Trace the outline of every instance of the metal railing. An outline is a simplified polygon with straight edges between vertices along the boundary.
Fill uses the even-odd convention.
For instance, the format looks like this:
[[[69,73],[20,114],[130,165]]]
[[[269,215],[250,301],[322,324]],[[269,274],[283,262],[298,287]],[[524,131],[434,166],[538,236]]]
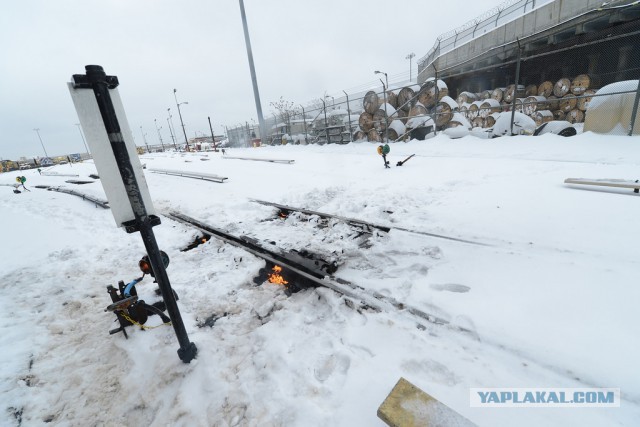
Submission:
[[[422,69],[427,67],[434,62],[436,58],[443,54],[451,51],[457,47],[474,39],[479,36],[526,14],[539,7],[552,2],[553,0],[508,0],[475,19],[470,21],[455,29],[441,35],[437,38],[434,45],[425,56],[418,60],[418,69]]]

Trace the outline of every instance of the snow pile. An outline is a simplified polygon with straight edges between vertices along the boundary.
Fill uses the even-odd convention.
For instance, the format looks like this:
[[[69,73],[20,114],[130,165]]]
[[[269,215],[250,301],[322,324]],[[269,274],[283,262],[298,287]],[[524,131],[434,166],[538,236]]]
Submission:
[[[585,115],[584,130],[598,133],[623,135],[627,133],[630,127],[633,108],[636,96],[636,91],[638,87],[638,80],[632,80],[613,83],[598,90],[597,94],[593,96],[587,108]],[[634,134],[640,133],[640,111],[638,111],[635,124]],[[619,93],[627,91],[627,93]]]

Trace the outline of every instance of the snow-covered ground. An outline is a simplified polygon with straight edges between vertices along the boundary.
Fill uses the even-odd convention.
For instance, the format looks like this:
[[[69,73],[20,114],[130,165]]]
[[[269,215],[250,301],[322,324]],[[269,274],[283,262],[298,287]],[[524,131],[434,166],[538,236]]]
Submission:
[[[392,144],[389,159],[393,168],[385,170],[374,144],[263,147],[255,149],[229,149],[227,155],[296,160],[293,165],[223,158],[221,153],[163,153],[141,156],[157,212],[179,211],[212,226],[286,249],[305,248],[342,264],[335,275],[448,320],[455,327],[423,324],[400,312],[374,312],[346,302],[346,298],[326,288],[307,289],[288,297],[280,285],[252,283],[264,262],[245,251],[213,239],[191,251],[181,252],[199,233],[164,216],[160,226],[153,228],[160,246],[171,258],[168,272],[190,339],[198,346],[198,358],[188,365],[179,361],[173,328],[164,326],[144,331],[130,326],[128,341],[122,334],[108,335],[116,316],[103,310],[111,301],[105,287],[138,277],[137,261],[145,254],[140,236],[116,228],[111,213],[75,196],[33,188],[37,185],[60,185],[104,199],[101,183],[66,185],[67,176],[41,176],[34,170],[1,174],[0,184],[14,184],[17,174],[26,176],[28,192],[17,194],[0,185],[0,217],[3,241],[0,251],[0,360],[1,426],[116,426],[383,426],[375,412],[401,375],[480,426],[635,426],[640,418],[639,320],[638,195],[629,190],[573,188],[562,183],[568,177],[638,179],[640,159],[640,138],[600,136],[588,133],[569,138],[554,136],[451,140],[443,134],[431,140]],[[623,402],[619,408],[470,408],[470,387],[620,387]],[[336,221],[319,228],[316,219],[297,215],[277,220],[275,209],[250,201],[259,199],[350,217],[384,225],[482,242],[480,246],[398,230],[373,235],[364,249],[349,226]],[[206,172],[229,177],[223,184],[150,173],[151,168]],[[87,180],[96,167],[88,160],[81,164],[55,166],[49,170]],[[136,287],[143,300],[155,302],[153,280],[147,278]],[[399,168],[396,162],[415,152],[416,156]],[[217,318],[213,326],[203,326],[206,319]],[[153,316],[146,325],[160,324]]]

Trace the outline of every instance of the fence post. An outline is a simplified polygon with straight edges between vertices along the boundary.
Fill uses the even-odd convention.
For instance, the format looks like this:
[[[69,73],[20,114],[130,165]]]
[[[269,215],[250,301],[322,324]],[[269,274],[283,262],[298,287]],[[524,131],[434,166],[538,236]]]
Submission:
[[[305,141],[305,145],[308,144],[307,133],[306,115],[305,112],[304,107],[301,105],[303,117],[304,131]]]
[[[635,121],[638,110],[638,106],[640,99],[640,78],[638,81],[638,85],[635,99],[632,111],[630,126],[628,136],[632,136],[635,125]]]
[[[510,135],[513,135],[513,126],[515,118],[515,113],[517,96],[519,81],[520,70],[521,58],[521,48],[520,43],[518,37],[516,39],[518,46],[516,72],[514,88],[514,94],[512,102],[512,112],[510,124]]]
[[[351,142],[353,139],[353,133],[351,123],[350,107],[349,98],[347,92],[343,90],[343,94],[344,92],[346,97],[348,116],[349,124],[349,141]]]
[[[437,128],[436,124],[437,118],[438,113],[437,110],[439,99],[439,94],[438,75],[438,71],[434,63],[432,65],[435,71],[434,75],[435,89],[435,94],[436,104],[433,109],[434,113],[433,126],[434,132],[434,136],[437,136]]]
[[[326,143],[329,144],[330,142],[328,127],[327,117],[326,112],[326,106],[325,99],[324,96],[322,100],[323,106],[324,116],[325,132],[325,136],[327,140]]]

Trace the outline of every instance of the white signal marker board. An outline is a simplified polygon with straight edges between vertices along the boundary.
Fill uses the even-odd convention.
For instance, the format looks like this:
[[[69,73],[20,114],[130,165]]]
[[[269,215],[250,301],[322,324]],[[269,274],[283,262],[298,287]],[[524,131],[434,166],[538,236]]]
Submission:
[[[117,226],[121,227],[124,222],[134,220],[135,216],[124,185],[100,112],[93,89],[75,89],[73,83],[68,83],[69,90],[87,143],[94,160],[98,173]],[[133,169],[135,177],[138,183],[144,204],[148,215],[156,215],[141,164],[135,145],[132,133],[125,114],[123,105],[117,88],[109,90],[120,128]]]

